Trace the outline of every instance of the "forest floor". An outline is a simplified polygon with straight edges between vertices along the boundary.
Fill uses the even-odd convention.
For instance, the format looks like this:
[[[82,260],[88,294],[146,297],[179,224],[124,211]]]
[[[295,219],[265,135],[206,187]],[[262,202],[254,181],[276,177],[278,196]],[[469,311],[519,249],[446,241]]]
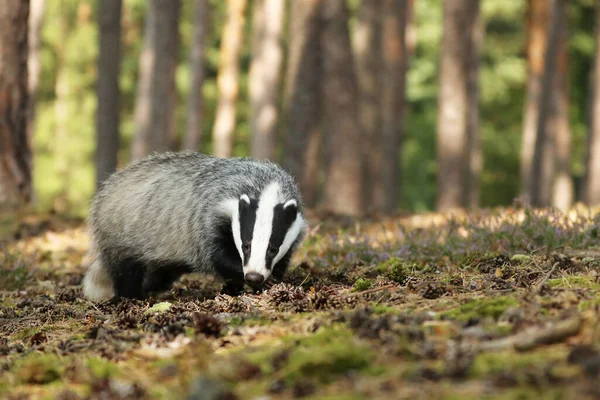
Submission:
[[[231,297],[221,294],[218,279],[186,275],[169,293],[143,301],[94,304],[82,298],[80,285],[89,241],[83,222],[50,216],[19,216],[0,220],[0,230],[6,237],[0,249],[0,398],[113,399],[277,399],[300,398],[323,399],[448,399],[599,398],[600,389],[600,216],[583,209],[565,215],[552,211],[507,208],[451,217],[439,215],[400,217],[388,220],[355,222],[312,219],[310,234],[296,257],[285,282],[263,292]]]

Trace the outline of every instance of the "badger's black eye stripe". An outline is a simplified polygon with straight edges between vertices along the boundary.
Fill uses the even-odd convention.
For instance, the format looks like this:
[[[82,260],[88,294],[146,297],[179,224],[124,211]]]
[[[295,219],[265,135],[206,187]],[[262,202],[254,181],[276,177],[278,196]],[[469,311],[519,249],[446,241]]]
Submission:
[[[256,213],[258,206],[258,201],[255,199],[250,199],[250,205],[244,199],[240,199],[239,204],[240,233],[242,244],[242,251],[244,255],[244,263],[250,259],[251,248],[250,244],[252,240],[254,226],[256,218]]]
[[[289,229],[297,217],[297,209],[294,205],[289,206],[284,209],[283,204],[278,204],[274,209],[272,229],[266,260],[268,268],[271,268],[274,257],[278,254],[279,249]]]

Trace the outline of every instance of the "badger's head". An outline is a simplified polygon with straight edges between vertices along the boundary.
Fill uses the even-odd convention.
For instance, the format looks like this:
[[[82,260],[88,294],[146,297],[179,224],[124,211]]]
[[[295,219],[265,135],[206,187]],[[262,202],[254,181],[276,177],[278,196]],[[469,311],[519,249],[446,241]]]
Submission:
[[[299,237],[303,234],[306,228],[306,222],[300,210],[297,198],[286,198],[280,190],[280,186],[277,182],[273,182],[264,189],[258,198],[254,198],[247,194],[243,194],[234,201],[229,201],[233,239],[242,262],[244,277],[247,283],[253,286],[259,286],[269,278],[275,266],[290,250]]]

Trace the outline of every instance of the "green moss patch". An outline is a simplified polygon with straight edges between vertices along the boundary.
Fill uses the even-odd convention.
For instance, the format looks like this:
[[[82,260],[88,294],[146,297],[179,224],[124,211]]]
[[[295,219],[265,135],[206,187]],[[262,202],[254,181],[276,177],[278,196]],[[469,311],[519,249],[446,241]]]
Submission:
[[[373,283],[370,279],[362,278],[358,278],[355,282],[353,286],[353,291],[358,292],[366,290],[372,287]]]
[[[14,373],[19,383],[44,385],[60,379],[64,370],[64,368],[59,357],[51,354],[45,354],[33,353],[28,356],[18,361],[13,368]]]
[[[464,322],[473,319],[478,319],[488,317],[496,319],[509,307],[515,307],[519,306],[519,302],[515,299],[511,297],[496,297],[494,298],[488,298],[473,300],[466,303],[452,310],[443,313],[442,316],[448,319]]]
[[[564,288],[583,288],[596,290],[600,290],[600,284],[591,278],[584,276],[569,276],[565,277],[550,279],[546,282],[549,287]]]

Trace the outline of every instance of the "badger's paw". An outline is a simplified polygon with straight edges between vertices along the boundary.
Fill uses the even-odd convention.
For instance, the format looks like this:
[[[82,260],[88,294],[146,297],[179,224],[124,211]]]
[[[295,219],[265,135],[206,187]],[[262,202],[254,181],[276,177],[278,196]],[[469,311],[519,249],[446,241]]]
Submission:
[[[85,297],[91,301],[98,302],[111,299],[114,295],[113,283],[108,273],[99,260],[94,260],[89,267],[83,280],[83,292]]]

